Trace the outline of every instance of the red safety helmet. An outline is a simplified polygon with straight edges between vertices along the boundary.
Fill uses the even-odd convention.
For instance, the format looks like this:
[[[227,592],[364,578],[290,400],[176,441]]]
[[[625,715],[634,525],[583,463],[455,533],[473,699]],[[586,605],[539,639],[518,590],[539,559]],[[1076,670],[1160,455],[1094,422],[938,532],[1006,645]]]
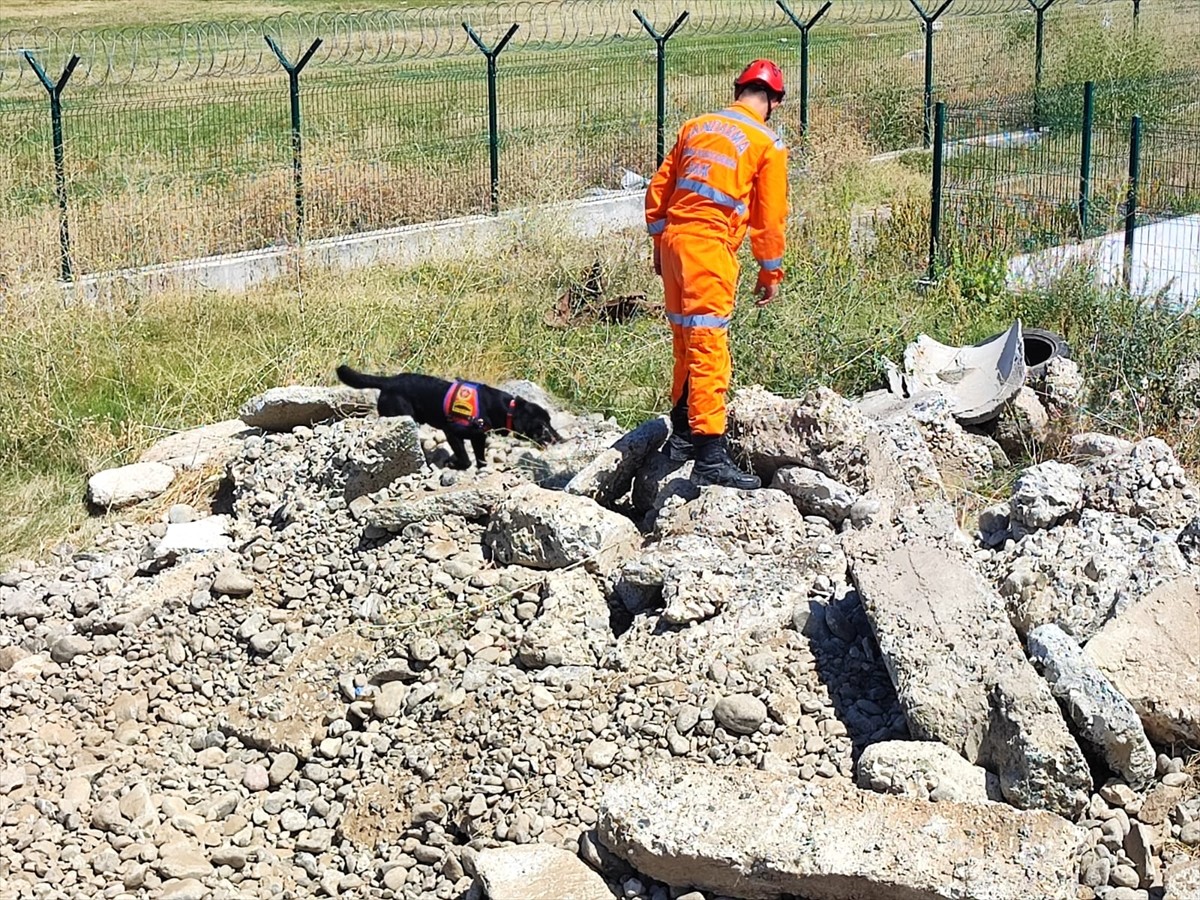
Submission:
[[[782,72],[778,65],[768,59],[758,59],[751,62],[735,80],[735,88],[755,83],[760,84],[778,96],[781,101],[786,94]]]

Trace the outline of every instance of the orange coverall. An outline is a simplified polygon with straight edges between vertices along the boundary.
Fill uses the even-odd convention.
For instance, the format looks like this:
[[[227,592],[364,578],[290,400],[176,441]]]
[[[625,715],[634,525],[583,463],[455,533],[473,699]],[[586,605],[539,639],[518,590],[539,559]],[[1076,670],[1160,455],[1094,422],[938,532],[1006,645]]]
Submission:
[[[660,257],[666,309],[672,331],[674,362],[671,401],[674,406],[687,386],[689,422],[695,435],[722,435],[726,428],[725,397],[732,373],[727,333],[733,313],[738,267],[735,255],[749,229],[752,253],[760,265],[759,286],[783,280],[784,230],[787,213],[787,147],[748,105],[736,102],[727,109],[691,119],[683,124],[676,143],[650,182],[645,199],[646,223]]]

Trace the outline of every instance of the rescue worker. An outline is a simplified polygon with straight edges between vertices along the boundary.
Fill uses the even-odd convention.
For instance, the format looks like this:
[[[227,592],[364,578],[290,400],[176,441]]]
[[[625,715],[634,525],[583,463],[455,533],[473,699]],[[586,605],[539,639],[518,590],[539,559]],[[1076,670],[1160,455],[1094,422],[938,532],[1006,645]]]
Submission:
[[[723,110],[685,121],[674,146],[650,182],[645,199],[645,217],[654,248],[654,270],[663,279],[666,310],[672,332],[674,364],[671,394],[672,435],[665,449],[675,462],[694,459],[693,481],[753,490],[762,484],[758,478],[739,469],[729,456],[726,440],[726,395],[732,373],[727,331],[733,314],[739,266],[735,256],[748,230],[752,252],[759,266],[755,292],[759,308],[775,299],[783,276],[784,230],[787,213],[787,150],[767,122],[785,96],[782,72],[774,62],[762,59],[751,62],[734,82],[734,104]]]

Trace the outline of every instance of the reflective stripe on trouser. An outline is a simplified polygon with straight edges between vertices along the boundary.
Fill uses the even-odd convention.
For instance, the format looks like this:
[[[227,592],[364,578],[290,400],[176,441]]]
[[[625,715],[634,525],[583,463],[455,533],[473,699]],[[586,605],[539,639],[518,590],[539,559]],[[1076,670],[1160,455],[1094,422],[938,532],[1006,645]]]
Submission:
[[[733,312],[738,266],[735,257],[723,240],[669,231],[662,238],[661,257],[666,309],[672,332],[674,361],[671,401],[673,405],[680,397],[687,382],[689,422],[693,432],[699,435],[719,435],[724,433],[726,424],[725,398],[731,375],[731,361],[728,345],[728,324]]]

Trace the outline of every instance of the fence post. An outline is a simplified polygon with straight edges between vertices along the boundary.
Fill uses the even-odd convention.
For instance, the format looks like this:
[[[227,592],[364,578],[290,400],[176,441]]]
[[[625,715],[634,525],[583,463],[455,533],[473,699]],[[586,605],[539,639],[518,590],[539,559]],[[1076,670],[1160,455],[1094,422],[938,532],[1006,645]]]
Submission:
[[[303,179],[301,118],[299,92],[299,75],[323,41],[319,38],[315,39],[308,49],[296,64],[291,64],[282,50],[270,36],[264,36],[267,43],[275,54],[288,75],[291,124],[291,141],[292,147],[296,218],[296,239],[298,243],[303,243],[305,218]]]
[[[1124,254],[1123,266],[1124,272],[1124,285],[1127,292],[1131,290],[1135,232],[1138,201],[1138,186],[1140,169],[1141,117],[1134,115],[1131,122],[1129,153],[1129,181],[1125,215]]]
[[[1044,42],[1044,32],[1045,12],[1056,0],[1045,0],[1040,4],[1035,0],[1027,0],[1036,13],[1035,42],[1035,77],[1034,100],[1034,122],[1035,128],[1040,130],[1042,126],[1041,107],[1041,95],[1043,76]]]
[[[1080,171],[1078,210],[1079,222],[1079,237],[1082,239],[1087,237],[1090,195],[1090,181],[1094,103],[1094,82],[1088,81],[1084,86],[1083,114],[1081,144]]]
[[[53,83],[29,50],[22,54],[49,94],[52,123],[52,139],[55,173],[55,181],[59,210],[60,276],[62,281],[70,281],[74,278],[70,250],[70,241],[68,219],[68,200],[65,173],[65,154],[62,121],[61,95],[80,59],[79,55],[72,55],[58,81]]]
[[[487,74],[489,137],[490,203],[492,215],[498,214],[499,206],[499,139],[497,85],[497,58],[519,27],[518,23],[513,24],[495,47],[489,49],[466,21],[461,24],[471,39],[485,56],[487,60]]]
[[[943,158],[945,139],[945,102],[938,102],[936,106],[933,141],[929,258],[927,278],[929,283],[935,282],[939,262],[943,176]]]
[[[665,44],[689,16],[689,12],[685,9],[664,34],[659,34],[638,9],[633,9],[634,14],[656,44],[657,82],[656,132],[657,144],[656,168],[661,165],[665,155],[665,119],[666,115],[665,92],[666,73],[665,68]]]
[[[801,133],[802,137],[807,137],[809,120],[809,41],[811,29],[832,5],[832,0],[827,0],[821,8],[806,22],[802,22],[792,11],[783,0],[776,0],[777,5],[801,32],[800,112]]]
[[[925,34],[924,110],[923,127],[923,147],[927,150],[930,146],[930,134],[933,109],[933,26],[954,0],[945,0],[932,15],[928,14],[917,0],[909,0],[922,20]]]

